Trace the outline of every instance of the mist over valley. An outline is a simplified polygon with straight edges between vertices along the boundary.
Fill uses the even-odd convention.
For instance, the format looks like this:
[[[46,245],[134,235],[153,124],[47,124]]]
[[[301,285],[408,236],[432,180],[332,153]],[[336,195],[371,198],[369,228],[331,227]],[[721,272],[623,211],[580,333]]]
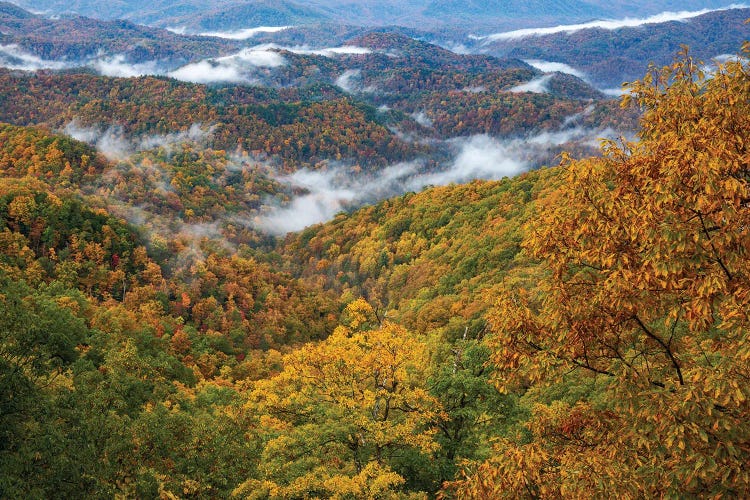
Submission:
[[[118,0],[20,0],[0,3],[0,498],[128,498],[369,499],[750,498],[750,149],[750,5],[717,1],[415,0]]]

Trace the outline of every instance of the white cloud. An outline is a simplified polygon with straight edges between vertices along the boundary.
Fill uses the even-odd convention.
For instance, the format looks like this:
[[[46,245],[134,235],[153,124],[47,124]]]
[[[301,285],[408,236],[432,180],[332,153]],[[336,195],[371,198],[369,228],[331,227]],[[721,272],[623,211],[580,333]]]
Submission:
[[[597,132],[579,127],[563,130],[546,132],[520,139],[499,139],[482,134],[448,141],[456,152],[452,163],[445,170],[412,176],[406,183],[409,189],[417,190],[429,185],[443,185],[454,183],[467,182],[474,179],[498,179],[519,174],[532,168],[554,148],[573,141],[596,145],[599,137],[610,137],[614,134],[611,130]]]
[[[131,145],[125,137],[122,130],[117,127],[110,127],[100,136],[96,142],[96,148],[108,158],[112,160],[122,160],[128,158],[132,153]]]
[[[86,127],[81,125],[75,119],[64,127],[64,133],[77,140],[91,144],[100,152],[110,160],[116,161],[125,159],[133,153],[133,149],[129,141],[125,138],[124,133],[121,127],[111,126],[105,130],[98,127]]]
[[[0,66],[18,70],[33,71],[44,69],[60,70],[74,68],[90,67],[104,76],[117,77],[134,77],[146,75],[166,75],[180,80],[198,83],[257,83],[257,72],[259,68],[271,69],[286,65],[286,59],[272,46],[260,46],[256,48],[246,48],[228,56],[203,60],[183,66],[169,72],[160,68],[158,61],[150,61],[142,63],[129,63],[125,54],[102,55],[82,61],[58,61],[46,60],[25,51],[16,45],[0,45]]]
[[[433,121],[428,117],[424,111],[420,111],[411,114],[410,116],[421,126],[429,128],[433,126]]]
[[[179,80],[202,84],[216,83],[220,82],[235,83],[249,82],[249,78],[241,74],[239,68],[235,66],[223,64],[219,64],[213,61],[205,60],[199,62],[186,65],[168,73],[168,76]]]
[[[56,70],[65,69],[71,67],[70,63],[66,61],[58,61],[46,60],[39,57],[24,50],[16,44],[0,45],[0,66],[15,70],[34,71],[42,69],[52,69]]]
[[[567,117],[565,119],[563,122],[562,128],[567,130],[567,128],[576,124],[583,118],[590,115],[595,109],[595,104],[591,104],[579,113],[574,114]]]
[[[424,161],[416,161],[397,164],[386,168],[374,174],[356,177],[342,168],[330,168],[325,171],[302,170],[290,176],[277,178],[281,182],[306,190],[305,194],[296,197],[286,205],[269,207],[265,213],[257,218],[253,224],[260,229],[273,234],[283,234],[331,219],[339,212],[412,190],[417,191],[429,185],[442,185],[470,181],[474,179],[497,179],[518,174],[535,166],[550,154],[551,150],[572,141],[594,146],[598,145],[598,137],[612,137],[613,131],[596,132],[580,127],[543,133],[520,139],[500,139],[482,135],[452,139],[446,143],[453,152],[453,160],[443,166],[441,170],[424,172]]]
[[[377,92],[377,88],[373,85],[364,87],[362,80],[361,70],[357,69],[351,69],[343,72],[340,76],[335,79],[334,84],[346,92],[350,93],[361,92],[372,93]]]
[[[376,176],[368,176],[354,177],[344,169],[335,167],[325,171],[300,170],[290,176],[276,179],[308,192],[295,198],[288,205],[270,207],[267,213],[257,219],[256,224],[259,228],[273,234],[283,234],[329,220],[338,213],[352,207],[377,200],[403,192],[405,180],[415,174],[421,164],[417,162],[395,164],[378,172]]]
[[[188,130],[164,135],[157,134],[143,137],[137,142],[137,149],[142,151],[159,147],[163,148],[170,149],[180,144],[187,143],[204,144],[216,127],[212,126],[205,129],[201,123],[193,123]]]
[[[739,63],[746,67],[748,66],[749,59],[737,54],[721,54],[716,56],[715,56],[701,66],[701,70],[705,73],[714,73],[718,71],[721,66],[724,66],[730,63]]]
[[[316,49],[311,48],[308,46],[284,46],[272,43],[253,46],[251,50],[263,51],[274,50],[286,51],[292,53],[302,55],[317,55],[331,58],[340,55],[363,55],[370,54],[374,51],[368,48],[347,45],[338,47],[331,47]]]
[[[81,126],[78,121],[75,119],[66,125],[63,131],[66,134],[76,140],[92,144],[96,142],[97,138],[101,135],[101,131],[97,128],[87,127]]]
[[[253,66],[259,67],[274,68],[282,66],[286,64],[284,57],[277,52],[273,50],[250,48],[246,48],[235,54],[215,59],[221,63],[233,63],[238,62],[243,63],[247,63]]]
[[[551,131],[542,132],[523,140],[522,143],[533,146],[542,147],[559,146],[572,141],[576,141],[590,138],[592,134],[591,131],[580,127],[576,127],[565,130]],[[512,143],[516,146],[520,146],[519,140]],[[572,119],[582,116],[582,114],[573,115]],[[587,112],[585,110],[583,114]],[[603,132],[599,132],[601,135]]]
[[[559,33],[571,33],[582,30],[596,28],[608,30],[614,30],[629,27],[637,27],[649,24],[654,24],[675,21],[684,21],[707,13],[732,9],[747,8],[746,4],[733,4],[727,7],[716,9],[705,9],[693,11],[666,12],[643,18],[628,18],[616,20],[598,20],[585,23],[569,25],[561,25],[552,27],[523,29],[484,36],[472,36],[473,39],[482,40],[486,43],[501,40],[510,40],[535,36],[541,36]]]
[[[728,62],[747,62],[747,58],[734,54],[721,54],[712,58],[712,60],[720,64],[724,64]]]
[[[196,33],[189,31],[187,27],[183,26],[170,26],[165,28],[166,30],[179,35],[192,35],[196,34],[200,36],[214,37],[235,40],[246,40],[255,36],[260,33],[274,33],[293,28],[293,26],[263,26],[232,31],[212,31]]]
[[[372,50],[368,48],[352,46],[343,46],[339,47],[332,47],[328,48],[311,50],[306,52],[302,51],[295,51],[302,54],[307,53],[315,55],[320,55],[328,57],[333,57],[337,55],[362,55],[371,54]]]
[[[119,54],[113,56],[101,58],[93,61],[91,65],[99,74],[112,77],[136,77],[146,75],[160,74],[155,61],[138,64],[127,63],[125,55]]]
[[[274,207],[259,220],[260,227],[273,234],[282,234],[301,229],[307,226],[328,220],[356,198],[356,191],[336,180],[340,175],[340,171],[312,171],[304,169],[296,172],[290,176],[279,178],[278,180],[298,188],[306,189],[308,193],[294,198],[290,204],[282,207]]]
[[[46,60],[24,50],[17,45],[0,45],[0,67],[18,70],[33,71],[44,69],[60,70],[74,68],[90,67],[104,76],[117,77],[134,77],[146,75],[165,75],[179,80],[202,84],[219,83],[236,83],[255,84],[262,79],[258,69],[273,69],[286,65],[287,61],[280,52],[287,51],[298,54],[332,57],[345,54],[367,54],[372,52],[366,48],[351,46],[311,49],[307,47],[285,47],[272,44],[264,44],[253,47],[245,48],[228,56],[206,59],[185,65],[171,71],[161,69],[157,60],[140,63],[129,63],[125,54],[100,55],[82,61]],[[373,91],[373,89],[356,89],[353,80],[360,75],[358,70],[350,70],[340,76],[337,84],[347,91]]]
[[[196,83],[252,83],[258,80],[255,76],[257,68],[275,68],[285,65],[286,61],[282,55],[265,47],[261,49],[255,48],[246,48],[232,55],[213,59],[208,59],[186,65],[168,73],[170,77],[180,80]]]
[[[470,93],[479,93],[486,92],[487,88],[484,86],[474,86],[472,87],[466,87],[462,89],[462,91]]]
[[[520,160],[512,142],[498,140],[486,135],[477,135],[467,138],[461,138],[450,141],[458,150],[452,164],[445,170],[415,177],[409,180],[409,187],[416,190],[428,185],[443,185],[458,182],[465,182],[476,178],[495,179],[518,174],[528,168],[526,162]]]
[[[183,35],[187,34],[187,27],[183,26],[171,27],[173,26],[168,26],[164,28],[164,29],[168,31],[179,35]]]
[[[524,60],[524,62],[537,69],[545,73],[549,73],[558,72],[572,75],[582,79],[586,79],[586,74],[564,63],[531,59],[529,60]]]
[[[446,42],[438,45],[447,50],[459,55],[465,55],[472,54],[472,50],[464,44],[457,42],[450,41],[452,42]]]
[[[0,45],[0,66],[12,69],[28,71],[35,71],[44,69],[57,70],[86,67],[90,67],[102,75],[113,77],[132,77],[153,74],[160,74],[156,61],[136,64],[128,63],[124,54],[118,54],[107,56],[99,56],[82,61],[56,60],[47,60],[25,51],[17,45]]]
[[[599,91],[606,95],[614,97],[618,97],[626,94],[630,92],[627,90],[620,87],[618,88],[613,88],[599,89]]]
[[[213,131],[215,127],[205,127],[199,123],[192,124],[188,130],[164,135],[157,134],[129,139],[125,135],[121,127],[111,126],[106,129],[99,127],[87,127],[80,124],[75,118],[64,127],[63,132],[73,138],[92,145],[109,159],[115,161],[124,160],[136,152],[161,147],[170,149],[179,144],[188,142],[197,143],[204,143]]]
[[[261,27],[249,28],[240,30],[224,32],[220,31],[210,32],[202,32],[198,34],[201,36],[206,36],[237,40],[246,40],[260,33],[276,33],[290,28],[293,26],[259,26]],[[186,29],[182,28],[182,32],[178,34],[184,34]],[[179,33],[174,30],[169,30],[172,31]]]
[[[354,92],[358,90],[360,86],[357,80],[359,80],[361,76],[361,71],[358,69],[352,69],[344,71],[334,82],[336,86],[337,86],[346,92],[350,93]]]
[[[508,90],[511,92],[520,93],[524,92],[541,93],[545,93],[549,92],[547,85],[553,75],[547,74],[520,85],[515,86]]]

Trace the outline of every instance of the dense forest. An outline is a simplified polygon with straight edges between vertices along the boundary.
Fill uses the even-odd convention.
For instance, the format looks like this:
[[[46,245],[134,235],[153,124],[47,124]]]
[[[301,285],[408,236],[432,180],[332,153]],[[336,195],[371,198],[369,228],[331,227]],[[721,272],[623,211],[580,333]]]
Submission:
[[[622,101],[622,117],[641,114],[638,138],[602,141],[600,156],[580,159],[565,153],[558,165],[499,180],[436,187],[387,199],[279,239],[260,234],[237,219],[260,209],[262,199],[291,195],[252,159],[273,154],[290,171],[334,156],[360,158],[362,167],[377,170],[388,160],[411,158],[427,146],[398,139],[370,106],[321,86],[307,90],[199,86],[162,78],[115,79],[70,73],[0,74],[3,104],[0,152],[0,498],[377,498],[746,497],[750,491],[750,343],[750,152],[750,76],[745,62],[728,62],[710,75],[686,52],[669,68],[652,68]],[[161,142],[119,159],[54,131],[75,120],[92,128],[111,118],[129,134],[163,134]],[[467,127],[503,128],[503,121],[484,126],[483,105],[499,107],[541,124],[536,105],[557,121],[581,110],[579,101],[554,100],[545,95],[465,94],[478,115]],[[205,147],[165,137],[196,124],[216,127],[191,129]],[[436,128],[456,129],[450,109],[434,104]],[[458,72],[434,76],[451,83]]]

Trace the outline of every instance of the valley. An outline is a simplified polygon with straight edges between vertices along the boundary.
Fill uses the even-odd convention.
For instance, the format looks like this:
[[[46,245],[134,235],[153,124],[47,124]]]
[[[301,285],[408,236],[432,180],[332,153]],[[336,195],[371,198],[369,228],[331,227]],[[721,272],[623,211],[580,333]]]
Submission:
[[[601,2],[265,2],[117,2],[104,8],[94,1],[0,3],[0,498],[384,498],[741,497],[748,493],[750,278],[750,191],[746,6],[706,2],[630,2],[612,7]]]

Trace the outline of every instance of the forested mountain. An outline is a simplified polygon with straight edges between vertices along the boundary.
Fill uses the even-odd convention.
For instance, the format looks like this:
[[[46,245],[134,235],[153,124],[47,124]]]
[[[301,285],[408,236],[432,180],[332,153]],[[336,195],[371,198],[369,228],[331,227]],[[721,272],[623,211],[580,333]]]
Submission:
[[[356,25],[427,27],[454,26],[460,21],[472,26],[501,26],[511,29],[519,27],[540,26],[551,24],[584,22],[599,19],[649,16],[666,11],[695,10],[726,7],[727,3],[719,0],[651,1],[638,0],[615,3],[592,0],[575,2],[566,0],[536,0],[532,1],[494,0],[490,2],[442,0],[379,1],[323,0],[269,2],[268,0],[220,0],[207,3],[193,0],[165,1],[124,0],[103,5],[91,0],[16,0],[20,6],[56,14],[72,13],[105,19],[125,18],[136,22],[166,26],[187,25],[193,28],[229,30],[259,26],[274,26],[307,24],[324,21]]]
[[[564,31],[560,33],[494,40],[488,39],[481,42],[481,51],[499,56],[564,63],[581,72],[590,81],[603,88],[618,87],[622,81],[634,81],[642,76],[644,62],[650,62],[660,67],[669,63],[681,44],[692,48],[693,56],[709,65],[715,57],[736,55],[739,44],[749,36],[745,22],[750,16],[750,8],[737,8],[709,13],[683,21],[671,21],[635,27],[624,27],[614,30],[593,27],[569,33]]]
[[[210,144],[217,149],[256,151],[274,154],[296,166],[313,164],[324,158],[360,158],[364,165],[383,163],[407,157],[415,147],[400,140],[381,123],[373,119],[375,113],[373,109],[342,96],[334,89],[319,88],[310,90],[310,97],[301,102],[305,95],[295,90],[277,92],[265,89],[234,87],[211,89],[201,85],[187,84],[163,78],[117,79],[87,75],[20,74],[4,72],[1,99],[8,104],[3,109],[2,120],[22,124],[38,123],[57,129],[62,129],[74,122],[81,127],[99,127],[118,126],[126,136],[144,136],[187,131],[194,124],[215,125],[210,134]],[[60,87],[67,89],[68,94],[59,94]]]
[[[744,21],[750,14],[750,10],[737,6],[707,10],[668,12],[648,17],[652,10],[630,6],[645,17],[638,18],[613,11],[585,18],[576,24],[554,24],[515,31],[500,24],[481,25],[470,21],[471,31],[462,31],[455,26],[435,29],[423,24],[414,28],[357,26],[350,21],[319,16],[314,23],[299,24],[285,18],[264,22],[217,6],[217,11],[227,22],[206,20],[204,25],[189,27],[175,20],[170,31],[137,25],[126,21],[103,21],[75,16],[50,19],[21,9],[10,3],[0,3],[0,60],[3,66],[19,69],[69,69],[82,67],[110,76],[165,75],[202,83],[241,82],[289,86],[316,80],[334,84],[342,75],[346,90],[378,92],[372,74],[360,75],[363,58],[370,70],[381,71],[417,62],[423,72],[433,72],[452,59],[451,67],[476,71],[476,64],[466,54],[494,55],[501,59],[482,64],[523,67],[522,59],[543,72],[565,74],[565,84],[556,74],[546,87],[577,97],[595,97],[590,85],[616,94],[622,82],[640,78],[649,62],[659,66],[668,64],[682,44],[694,47],[694,55],[709,65],[713,59],[731,57],[748,33]],[[464,63],[455,64],[462,56],[447,52],[434,58],[437,49],[418,41],[430,41],[463,54]],[[260,17],[268,5],[236,4],[236,8]],[[290,80],[289,66],[296,67],[293,73],[303,72],[304,67],[314,66],[322,70],[319,75],[306,70],[304,80]],[[559,10],[573,12],[582,9],[602,10],[600,6],[558,4]],[[538,8],[530,4],[523,8],[513,7],[512,13]],[[365,11],[376,7],[356,4]],[[467,11],[472,11],[471,4],[461,3]],[[482,81],[466,88],[483,87]],[[417,57],[394,58],[397,54]],[[184,33],[206,34],[211,38]],[[324,62],[315,58],[337,59]],[[356,50],[369,47],[370,52]],[[437,11],[447,12],[442,5]]]
[[[443,21],[493,19],[514,8],[513,24],[544,10],[558,22],[579,22],[614,11],[602,2],[413,2],[397,7],[396,2],[168,2],[113,3],[99,17],[136,15],[162,22],[191,18],[191,32],[240,28],[250,16],[276,28],[210,36],[186,35],[123,21],[34,14],[0,3],[0,401],[0,498],[331,498],[348,499],[579,498],[742,498],[750,496],[750,315],[750,95],[749,46],[726,45],[742,31],[740,8],[715,12],[677,24],[524,37],[467,39]],[[616,101],[593,86],[598,69],[637,56],[642,76]],[[669,49],[681,35],[700,44],[694,53],[740,52],[706,67],[688,49]],[[437,31],[344,25],[407,20],[432,20]],[[666,6],[633,1],[616,6],[646,16]],[[645,67],[652,46],[654,60],[671,50],[675,60],[663,69]],[[93,9],[88,1],[50,2],[35,8]],[[280,29],[279,24],[314,22],[315,26]],[[635,58],[620,69],[635,72]]]
[[[97,145],[109,156],[122,156],[141,148],[139,144],[171,140],[188,137],[191,129],[203,138],[201,146],[235,157],[251,156],[278,176],[304,169],[371,174],[399,163],[410,162],[409,176],[449,171],[455,159],[469,148],[473,158],[512,148],[513,162],[521,170],[538,167],[565,147],[592,152],[592,140],[601,135],[630,134],[634,128],[634,114],[619,111],[616,104],[578,78],[561,73],[545,74],[517,59],[501,59],[485,55],[458,54],[402,34],[377,30],[352,33],[341,45],[319,49],[273,45],[238,47],[241,42],[173,35],[155,38],[164,43],[152,59],[131,60],[144,48],[141,31],[111,34],[121,45],[104,45],[87,48],[82,60],[77,50],[49,60],[34,47],[66,49],[49,35],[66,21],[50,21],[9,9],[4,22],[17,45],[3,46],[9,71],[0,71],[1,120],[18,125],[43,125]],[[173,56],[206,39],[205,50],[236,50],[228,56],[205,58],[180,66]],[[76,17],[71,28],[89,22],[96,28],[91,41],[112,26]],[[392,183],[377,196],[402,193],[409,188]],[[398,179],[403,184],[427,185],[433,181],[423,177],[417,180]],[[526,136],[534,138],[534,148],[520,148],[519,141]],[[36,73],[20,73],[16,69],[43,70]],[[482,176],[503,177],[490,171]]]
[[[105,22],[83,17],[68,17],[52,19],[33,14],[6,2],[0,2],[0,45],[16,44],[43,60],[57,60],[80,61],[103,54],[121,54],[133,62],[162,60],[185,64],[194,60],[221,55],[237,48],[237,44],[228,40],[176,35],[168,31],[134,24],[126,21],[109,21]]]
[[[124,54],[107,53],[105,44],[92,59],[77,60],[75,53],[48,60],[30,52],[35,46],[58,47],[48,33],[61,28],[55,22],[10,10],[3,23],[16,30],[16,45],[2,46],[9,70],[0,70],[0,119],[15,125],[41,125],[95,145],[106,156],[121,163],[107,178],[112,185],[106,194],[119,202],[118,213],[130,220],[146,220],[163,234],[175,218],[179,223],[211,225],[211,232],[229,236],[234,245],[263,241],[262,232],[281,233],[330,218],[335,212],[429,185],[480,177],[495,178],[544,165],[565,149],[594,153],[596,137],[632,134],[637,113],[624,111],[582,80],[560,73],[543,74],[520,60],[456,53],[398,33],[365,30],[349,37],[342,45],[317,49],[271,45],[244,47],[226,56],[198,60],[170,70],[168,59],[133,62],[127,59],[143,45],[137,31],[119,38]],[[169,34],[162,47],[165,55],[202,39]],[[508,157],[496,167],[484,158]],[[93,22],[97,29],[107,31],[109,25]],[[234,190],[240,180],[247,193]],[[182,156],[174,157],[174,148],[183,150]],[[201,171],[210,164],[210,175]]]
[[[516,86],[539,78],[542,73],[518,59],[456,53],[397,32],[376,30],[343,30],[336,39],[337,45],[299,46],[296,32],[258,34],[254,42],[213,37],[186,36],[118,21],[102,22],[84,18],[46,19],[5,4],[0,24],[4,44],[0,44],[0,65],[13,69],[98,73],[107,76],[167,76],[184,81],[214,85],[244,83],[250,86],[262,85],[280,88],[305,88],[317,85],[333,85],[376,106],[394,106],[407,113],[415,112],[425,98],[435,98],[440,93],[454,91],[477,94],[487,91],[512,91]],[[602,95],[581,80],[569,75],[552,74],[530,91],[551,94],[558,98],[579,100],[602,99]],[[275,39],[279,43],[259,43]]]
[[[111,200],[96,188],[114,167],[89,146],[35,129],[6,126],[2,131],[0,204],[2,379],[2,496],[91,495],[289,498],[302,496],[421,497],[439,492],[445,497],[555,496],[595,491],[632,496],[721,493],[742,496],[750,487],[747,471],[747,317],[748,182],[745,155],[748,77],[741,65],[731,62],[718,75],[702,80],[689,58],[663,73],[656,83],[636,84],[634,98],[645,110],[639,143],[605,144],[603,158],[573,161],[511,179],[435,188],[389,200],[285,238],[272,253],[220,244],[221,238],[198,235],[160,247],[112,212]]]

